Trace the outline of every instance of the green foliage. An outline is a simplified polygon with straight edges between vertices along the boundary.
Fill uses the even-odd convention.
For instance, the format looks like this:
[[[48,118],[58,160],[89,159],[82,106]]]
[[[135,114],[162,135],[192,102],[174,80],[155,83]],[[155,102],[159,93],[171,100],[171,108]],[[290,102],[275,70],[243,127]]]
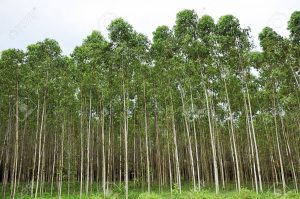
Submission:
[[[139,199],[163,199],[159,194],[153,193],[143,193],[139,195],[138,198]]]
[[[300,43],[300,11],[296,11],[294,12],[293,12],[288,23],[288,29],[290,32],[290,36],[292,40],[294,43],[299,45]]]

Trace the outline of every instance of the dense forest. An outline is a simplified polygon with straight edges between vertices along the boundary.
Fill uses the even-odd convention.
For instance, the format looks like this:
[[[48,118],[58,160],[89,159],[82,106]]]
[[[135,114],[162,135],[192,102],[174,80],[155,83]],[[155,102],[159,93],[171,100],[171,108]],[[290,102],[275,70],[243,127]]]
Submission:
[[[154,31],[152,40],[134,30],[130,24],[121,18],[113,20],[108,27],[108,38],[95,30],[68,56],[63,54],[58,42],[48,39],[29,45],[26,50],[10,49],[0,52],[0,167],[1,197],[17,198],[18,193],[25,190],[34,199],[47,192],[60,198],[64,186],[68,193],[79,192],[81,199],[96,190],[106,195],[116,186],[123,190],[127,198],[129,189],[140,188],[146,192],[166,190],[181,193],[183,186],[195,191],[212,186],[216,194],[230,186],[238,192],[247,187],[257,193],[267,190],[285,192],[292,190],[298,193],[300,176],[300,10],[291,15],[287,25],[290,34],[287,39],[268,27],[264,28],[259,35],[261,50],[255,46],[250,34],[250,28],[241,27],[238,19],[231,15],[222,16],[216,22],[208,15],[200,16],[193,10],[184,10],[177,13],[174,27],[160,26]]]

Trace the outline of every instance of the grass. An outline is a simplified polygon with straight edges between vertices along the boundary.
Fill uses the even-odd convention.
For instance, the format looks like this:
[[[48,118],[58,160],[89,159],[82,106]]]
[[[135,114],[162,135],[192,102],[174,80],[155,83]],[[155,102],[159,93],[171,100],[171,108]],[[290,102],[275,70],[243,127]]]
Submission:
[[[145,192],[146,190],[135,188],[132,184],[129,188],[129,198],[132,199],[300,199],[300,195],[291,190],[284,194],[283,194],[278,190],[275,194],[273,190],[267,190],[263,193],[257,194],[253,191],[246,188],[243,188],[240,193],[234,191],[233,186],[229,186],[226,190],[222,190],[218,195],[215,194],[213,187],[207,187],[200,190],[202,191],[195,191],[189,190],[190,185],[185,185],[181,194],[180,195],[179,191],[175,186],[171,195],[169,188],[165,188],[160,192],[158,191],[158,187],[152,186],[153,192],[149,193]],[[124,185],[114,185],[105,198],[110,199],[120,199],[125,198]],[[79,199],[79,188],[78,184],[74,184],[71,186],[69,196],[67,193],[67,185],[65,184],[62,191],[62,199]],[[21,199],[30,199],[30,186],[22,185],[18,191],[16,198]],[[92,193],[88,196],[82,197],[85,199],[104,199],[103,193],[96,190],[101,188],[94,185]],[[54,190],[53,195],[50,194],[50,188],[48,184],[45,188],[46,192],[38,199],[53,199],[58,198],[57,194],[57,190]],[[0,199],[2,196],[1,192]]]

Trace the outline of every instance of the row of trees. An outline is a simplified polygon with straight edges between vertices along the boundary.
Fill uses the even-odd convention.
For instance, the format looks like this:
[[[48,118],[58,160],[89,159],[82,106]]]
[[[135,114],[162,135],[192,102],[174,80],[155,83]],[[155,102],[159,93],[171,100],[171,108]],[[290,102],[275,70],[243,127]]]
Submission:
[[[0,62],[0,151],[0,173],[3,197],[9,196],[13,198],[27,186],[26,191],[34,198],[47,192],[61,196],[63,184],[67,186],[68,194],[77,191],[79,183],[81,197],[96,189],[105,194],[117,184],[123,184],[128,198],[128,184],[150,191],[154,185],[160,190],[169,187],[171,192],[175,189],[180,192],[183,184],[189,183],[193,191],[214,184],[216,193],[233,183],[238,192],[245,186],[251,187],[259,193],[268,187],[297,190],[300,176],[300,117],[299,84],[300,54],[300,12],[293,12],[288,24],[290,38],[284,38],[267,26],[259,35],[262,52],[255,52],[249,34],[251,29],[241,27],[237,18],[231,15],[223,16],[215,23],[212,17],[206,15],[199,18],[194,10],[184,10],[178,13],[174,27],[160,26],[153,33],[153,39],[151,43],[146,36],[135,31],[132,26],[120,18],[112,21],[108,28],[109,40],[96,30],[84,40],[81,46],[76,47],[71,56],[63,56],[58,42],[48,39],[28,46],[26,51],[9,49],[2,52]]]

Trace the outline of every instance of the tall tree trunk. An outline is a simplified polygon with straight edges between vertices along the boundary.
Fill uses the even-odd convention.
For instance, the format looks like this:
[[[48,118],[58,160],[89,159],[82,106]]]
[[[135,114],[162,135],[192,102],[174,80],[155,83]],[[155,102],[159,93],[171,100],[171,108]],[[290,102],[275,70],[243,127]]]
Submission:
[[[41,164],[41,153],[42,143],[43,129],[45,116],[46,108],[46,94],[44,91],[44,99],[42,112],[40,128],[39,136],[38,153],[38,162],[37,179],[35,193],[35,199],[37,198],[39,185]]]
[[[173,181],[172,174],[172,167],[170,153],[169,134],[168,129],[166,130],[167,134],[167,142],[168,158],[169,174],[169,179],[170,185],[171,197],[173,192],[172,185],[173,187],[173,183],[172,179]]]
[[[104,136],[105,138],[104,132],[105,128],[104,124],[105,126],[105,120],[104,116],[105,118],[104,111],[104,104],[102,104],[102,120],[101,124],[102,123],[101,127],[102,127],[101,133],[102,137],[102,184],[104,197],[106,197],[106,183],[105,185],[106,181],[106,165],[105,158],[106,160],[105,153],[105,143]]]
[[[64,157],[64,141],[65,127],[66,129],[65,124],[65,116],[62,123],[61,143],[61,151],[59,163],[59,177],[58,194],[58,198],[61,199],[62,193],[63,174]]]
[[[109,108],[109,127],[108,144],[108,152],[107,169],[107,193],[109,190],[109,182],[111,181],[110,176],[111,174],[110,173],[112,169],[111,159],[114,157],[111,158],[112,154],[111,153],[112,149],[111,151],[111,142],[112,138],[111,140],[112,130],[112,105],[110,101]]]
[[[54,177],[56,172],[55,171],[56,158],[57,148],[57,136],[55,132],[54,146],[53,161],[52,168],[51,183],[51,188],[50,193],[51,191],[51,196],[53,195],[53,191]]]
[[[275,130],[277,146],[279,160],[281,173],[282,186],[284,194],[286,191],[286,186],[284,170],[283,165],[282,157],[281,153],[281,149],[279,139],[279,135],[277,121],[277,111],[275,97],[275,92],[273,89],[273,102],[274,116]]]
[[[147,109],[146,96],[146,92],[145,81],[144,84],[144,118],[145,132],[145,136],[146,152],[147,169],[147,191],[150,192],[150,163],[149,156],[148,139],[148,128],[147,113]]]
[[[195,177],[194,164],[192,148],[191,144],[190,131],[187,116],[187,111],[185,107],[183,88],[181,86],[180,92],[181,96],[182,106],[184,117],[185,124],[187,137],[188,143],[189,154],[190,158],[190,162],[191,168],[190,167],[192,174],[193,186],[194,192],[196,189],[196,184]]]
[[[19,140],[19,86],[17,81],[16,90],[16,113],[15,120],[16,118],[15,127],[15,140],[14,157],[14,163],[12,175],[13,175],[13,179],[12,184],[13,182],[13,187],[11,195],[11,198],[15,199],[16,190],[17,186],[17,182],[18,166],[19,144],[18,146]]]
[[[209,126],[210,136],[211,145],[212,149],[213,161],[214,172],[215,190],[216,194],[220,193],[219,192],[219,184],[218,169],[216,153],[216,149],[215,138],[213,130],[211,118],[211,114],[209,100],[206,87],[204,87],[204,90],[206,102],[207,113]]]
[[[83,113],[82,96],[81,94],[80,110],[80,199],[82,199],[83,180],[83,162],[84,155],[83,136]]]
[[[292,155],[290,146],[288,138],[288,135],[286,134],[284,124],[283,119],[281,116],[280,118],[283,131],[283,134],[286,142],[287,154],[291,164],[292,172],[294,187],[297,194],[298,192],[297,177],[296,175],[295,168],[293,160],[293,156]]]
[[[127,105],[127,97],[125,89],[125,85],[123,81],[123,99],[124,117],[124,136],[125,154],[125,193],[126,199],[128,199],[128,139],[128,121],[127,110],[128,112]]]
[[[195,118],[192,118],[193,128],[194,138],[195,148],[196,160],[197,174],[197,178],[198,190],[200,190],[201,186],[200,170],[199,166],[200,168],[198,149],[198,145],[196,129]],[[190,95],[192,109],[192,113],[195,114],[194,102],[193,101],[192,90],[190,89],[191,94]]]
[[[248,109],[246,102],[246,98],[245,101],[246,123],[247,129],[246,129],[248,134],[250,146],[250,158],[252,166],[252,172],[254,177],[254,181],[256,193],[258,193],[258,184],[256,167],[254,153],[253,138],[253,134],[251,132],[252,129],[251,128],[249,116]]]
[[[89,193],[89,188],[90,172],[90,141],[91,129],[92,109],[91,111],[92,107],[92,100],[91,91],[90,89],[89,96],[89,119],[88,124],[87,141],[87,155],[86,178],[86,194],[88,197]]]
[[[224,79],[225,90],[227,103],[228,103],[228,107],[230,119],[230,130],[233,144],[234,156],[236,172],[237,182],[237,189],[239,193],[241,189],[240,180],[240,172],[238,156],[237,150],[236,141],[234,130],[233,123],[233,114],[231,108],[229,97],[228,93],[226,80]]]
[[[9,104],[8,122],[7,129],[7,142],[5,148],[6,149],[5,156],[4,168],[3,181],[2,194],[3,192],[3,198],[6,198],[6,191],[8,180],[9,170],[8,166],[9,162],[9,157],[10,149],[9,145],[11,137],[12,121],[12,109],[10,103]]]
[[[177,181],[180,194],[181,192],[181,178],[180,167],[178,155],[177,138],[176,132],[175,121],[174,111],[173,104],[173,98],[171,93],[170,91],[171,108],[172,125],[173,134],[173,138],[175,150],[174,154],[175,152],[176,169]]]
[[[257,145],[256,136],[254,125],[252,117],[253,117],[252,114],[252,110],[251,106],[250,97],[247,84],[246,83],[246,88],[248,103],[250,116],[250,120],[252,132],[254,146],[256,157],[255,155],[256,159],[257,169],[258,174],[259,186],[260,193],[261,192],[263,191],[262,184],[262,179],[261,174],[260,163],[258,149]]]
[[[34,185],[35,173],[36,163],[37,149],[37,145],[39,129],[39,118],[40,106],[39,93],[37,90],[38,96],[37,110],[36,127],[36,131],[34,145],[34,150],[33,165],[31,181],[31,196],[33,199]]]

